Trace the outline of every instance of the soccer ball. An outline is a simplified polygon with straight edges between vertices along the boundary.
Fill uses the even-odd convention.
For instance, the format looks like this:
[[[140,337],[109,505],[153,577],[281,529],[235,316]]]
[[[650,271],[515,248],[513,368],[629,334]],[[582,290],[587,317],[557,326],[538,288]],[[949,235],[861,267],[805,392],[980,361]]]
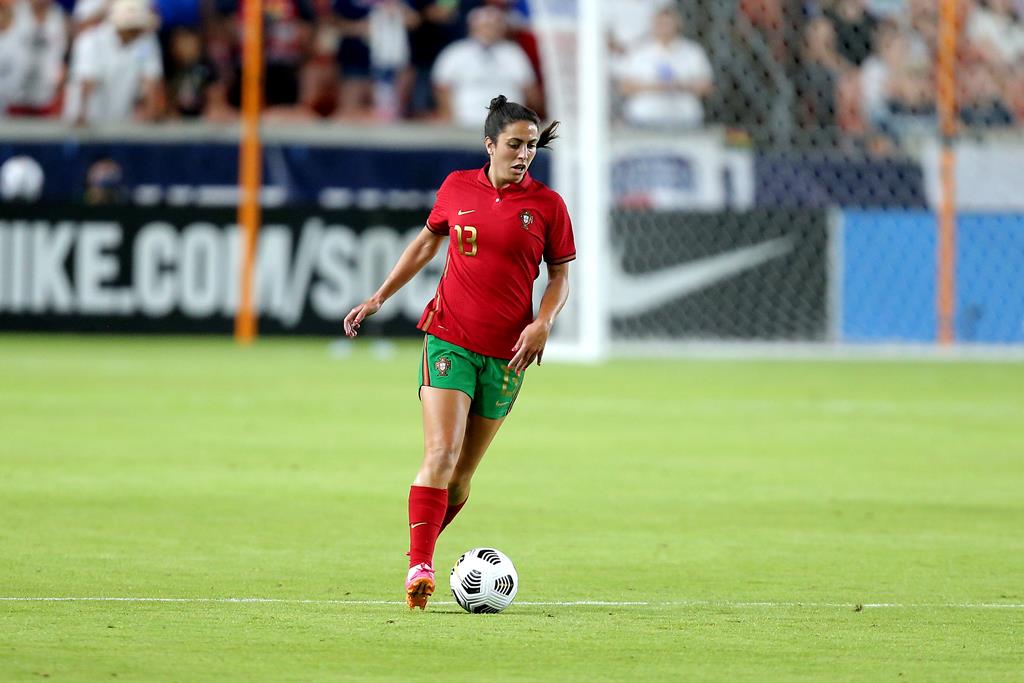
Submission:
[[[510,559],[500,551],[492,548],[476,548],[463,553],[456,562],[450,574],[450,586],[456,602],[469,613],[498,613],[507,608],[516,596],[518,585],[518,575]]]

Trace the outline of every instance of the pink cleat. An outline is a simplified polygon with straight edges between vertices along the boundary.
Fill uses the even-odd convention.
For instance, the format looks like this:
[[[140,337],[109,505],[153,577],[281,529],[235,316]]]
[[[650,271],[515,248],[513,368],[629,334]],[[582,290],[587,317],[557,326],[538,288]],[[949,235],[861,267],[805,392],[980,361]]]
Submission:
[[[428,563],[421,563],[409,568],[406,584],[406,598],[409,609],[417,607],[424,611],[428,599],[435,590],[435,571]]]

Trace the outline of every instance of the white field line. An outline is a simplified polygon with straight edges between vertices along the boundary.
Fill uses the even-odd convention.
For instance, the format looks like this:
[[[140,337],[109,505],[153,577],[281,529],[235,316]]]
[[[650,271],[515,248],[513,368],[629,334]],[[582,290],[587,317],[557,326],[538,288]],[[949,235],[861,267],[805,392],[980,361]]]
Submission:
[[[516,605],[525,606],[558,607],[577,606],[616,607],[703,607],[789,609],[793,608],[894,609],[1004,609],[1017,610],[1024,609],[1024,603],[851,603],[783,601],[727,601],[705,600],[655,601],[617,601],[581,600],[577,601],[516,601]],[[108,596],[76,597],[0,596],[0,602],[108,602],[131,603],[186,603],[241,604],[295,604],[357,606],[384,605],[404,605],[405,601],[371,600],[310,599],[265,598],[255,597],[184,598],[164,597],[118,597]],[[436,605],[454,605],[454,601],[432,601]]]

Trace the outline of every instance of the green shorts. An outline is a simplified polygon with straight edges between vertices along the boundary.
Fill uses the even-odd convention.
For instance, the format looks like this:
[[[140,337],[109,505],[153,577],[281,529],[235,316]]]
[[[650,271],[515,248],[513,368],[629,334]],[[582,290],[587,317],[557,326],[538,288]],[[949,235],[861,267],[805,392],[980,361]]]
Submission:
[[[509,413],[519,393],[525,373],[518,375],[508,367],[508,361],[476,353],[426,334],[419,372],[419,385],[462,391],[472,399],[471,411],[488,419],[501,419]]]

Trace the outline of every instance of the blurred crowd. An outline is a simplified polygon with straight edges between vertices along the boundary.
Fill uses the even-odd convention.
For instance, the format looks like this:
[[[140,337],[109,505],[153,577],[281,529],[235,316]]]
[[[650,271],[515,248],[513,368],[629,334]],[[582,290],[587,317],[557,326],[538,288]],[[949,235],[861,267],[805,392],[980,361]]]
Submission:
[[[385,121],[422,119],[480,124],[487,103],[498,91],[543,110],[537,42],[526,28],[524,0],[264,0],[264,115],[278,119],[310,120],[320,118]],[[240,114],[244,0],[101,0],[0,0],[0,115],[62,117],[81,126],[131,120],[187,119],[230,120]]]
[[[870,148],[883,151],[914,130],[935,130],[938,124],[937,82],[940,46],[938,0],[742,0],[741,6],[747,18],[758,28],[781,66],[785,67],[796,89],[796,124],[805,131],[822,131],[842,139],[862,141]],[[955,26],[956,103],[960,124],[971,127],[986,128],[1017,126],[1024,120],[1024,0],[957,0]],[[794,44],[781,44],[786,24],[799,26]]]
[[[429,121],[479,129],[488,100],[499,92],[546,113],[540,53],[527,0],[264,0],[265,116],[279,120]],[[60,117],[79,126],[129,120],[196,119],[227,121],[239,116],[244,0],[0,0],[0,116]],[[936,126],[937,0],[737,0],[740,17],[756,30],[795,93],[791,117],[798,129],[825,132],[884,148],[919,126]],[[608,42],[616,119],[632,126],[693,127],[709,121],[728,125],[743,115],[731,103],[719,73],[737,34],[722,31],[716,49],[706,19],[712,0],[604,0],[608,22]],[[1013,126],[1024,118],[1024,0],[962,0],[957,3],[958,116],[966,126]]]

